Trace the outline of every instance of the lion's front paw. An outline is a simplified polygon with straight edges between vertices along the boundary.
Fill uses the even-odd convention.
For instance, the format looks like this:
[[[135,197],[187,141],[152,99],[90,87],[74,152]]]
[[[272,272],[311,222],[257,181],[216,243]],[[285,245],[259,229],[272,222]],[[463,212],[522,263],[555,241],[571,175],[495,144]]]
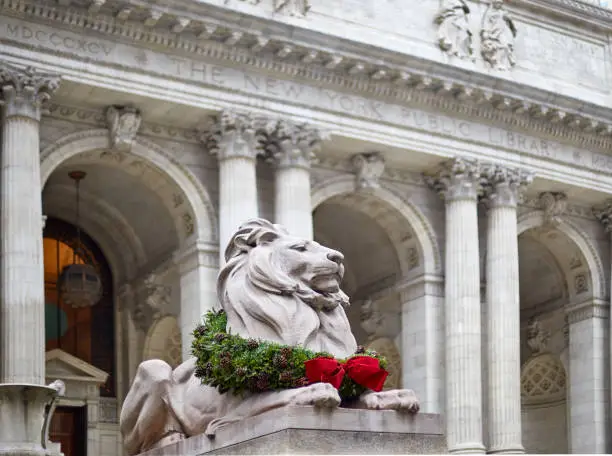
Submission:
[[[408,389],[399,389],[397,390],[393,390],[378,392],[369,392],[365,393],[361,396],[360,401],[367,409],[380,410],[391,410],[406,411],[412,413],[418,412],[420,408],[418,399],[413,391]]]
[[[308,405],[312,406],[330,408],[338,407],[340,405],[341,399],[337,390],[330,383],[317,383],[304,387],[302,387],[296,390],[296,394],[292,399],[290,405],[308,406]]]

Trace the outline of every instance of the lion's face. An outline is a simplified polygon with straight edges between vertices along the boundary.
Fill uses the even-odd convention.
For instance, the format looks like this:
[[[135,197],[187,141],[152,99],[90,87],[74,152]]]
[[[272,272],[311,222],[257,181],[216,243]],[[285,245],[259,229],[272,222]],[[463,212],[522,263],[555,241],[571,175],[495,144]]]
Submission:
[[[271,262],[288,276],[310,289],[321,294],[336,293],[340,291],[340,285],[344,274],[343,255],[337,251],[323,246],[317,242],[304,240],[296,237],[284,236],[257,248],[269,250]]]

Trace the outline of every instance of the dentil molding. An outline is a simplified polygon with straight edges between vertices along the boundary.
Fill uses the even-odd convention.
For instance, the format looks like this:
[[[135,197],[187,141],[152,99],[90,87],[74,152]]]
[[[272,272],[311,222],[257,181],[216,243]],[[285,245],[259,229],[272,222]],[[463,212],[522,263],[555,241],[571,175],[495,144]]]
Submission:
[[[496,77],[483,76],[477,85],[470,81],[471,73],[452,67],[432,63],[428,67],[408,56],[381,49],[359,48],[364,52],[354,53],[355,43],[339,40],[335,50],[327,49],[319,37],[313,37],[312,44],[298,41],[282,33],[282,24],[249,17],[249,27],[243,27],[226,10],[188,0],[149,2],[138,0],[94,0],[85,7],[81,4],[68,7],[42,3],[37,0],[0,0],[0,14],[49,23],[108,35],[119,41],[125,40],[145,46],[230,62],[295,78],[307,79],[319,86],[339,87],[378,99],[396,100],[405,104],[426,106],[437,110],[484,120],[562,139],[585,146],[609,150],[612,146],[612,116],[602,107],[583,103],[573,99],[515,84],[510,89],[499,90]],[[583,11],[580,1],[563,0],[567,10]],[[592,6],[596,16],[609,18],[612,30],[612,13]],[[544,0],[522,1],[526,4],[551,10]]]

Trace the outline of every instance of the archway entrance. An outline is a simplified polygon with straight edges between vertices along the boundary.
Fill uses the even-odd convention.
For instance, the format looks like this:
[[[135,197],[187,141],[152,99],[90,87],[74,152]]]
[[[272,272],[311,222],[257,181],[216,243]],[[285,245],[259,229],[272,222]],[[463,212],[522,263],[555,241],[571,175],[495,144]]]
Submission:
[[[342,289],[350,296],[352,305],[346,310],[352,330],[359,344],[383,353],[388,358],[390,375],[385,388],[397,388],[402,386],[402,299],[397,287],[408,275],[423,266],[419,245],[412,229],[405,219],[387,203],[373,195],[360,193],[346,193],[330,197],[314,210],[314,237],[316,241],[340,251],[345,255],[346,272]]]
[[[558,225],[544,224],[526,230],[519,237],[519,262],[521,317],[521,383],[523,444],[527,453],[560,454],[571,452],[572,418],[569,413],[570,391],[572,379],[570,373],[576,370],[570,366],[570,330],[567,315],[568,309],[593,298],[594,290],[588,260],[575,242]],[[572,343],[581,343],[577,340]]]
[[[77,230],[75,226],[58,218],[47,218],[43,235],[45,293],[45,329],[46,351],[60,350],[107,373],[106,382],[99,387],[99,397],[114,398],[116,394],[115,331],[113,282],[109,265],[97,244],[85,233],[81,232],[79,245],[77,241]],[[50,440],[59,443],[65,456],[78,456],[87,454],[87,406],[79,405],[73,406],[61,406],[56,409],[50,427]],[[84,263],[94,266],[102,282],[102,297],[93,307],[74,308],[65,302],[58,286],[60,276],[64,268],[73,263]]]

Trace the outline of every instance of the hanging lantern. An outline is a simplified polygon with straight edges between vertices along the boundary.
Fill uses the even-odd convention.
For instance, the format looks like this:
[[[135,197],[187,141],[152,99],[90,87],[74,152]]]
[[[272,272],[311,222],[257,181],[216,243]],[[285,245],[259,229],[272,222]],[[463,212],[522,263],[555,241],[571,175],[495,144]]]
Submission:
[[[76,193],[76,216],[77,238],[77,245],[73,250],[73,264],[64,267],[59,278],[59,287],[60,294],[65,303],[75,308],[86,307],[91,307],[98,303],[102,295],[102,283],[99,275],[96,269],[91,265],[77,263],[77,251],[84,262],[85,258],[82,254],[79,218],[80,188],[79,186],[80,182],[87,174],[81,171],[74,171],[68,174],[75,181]]]

